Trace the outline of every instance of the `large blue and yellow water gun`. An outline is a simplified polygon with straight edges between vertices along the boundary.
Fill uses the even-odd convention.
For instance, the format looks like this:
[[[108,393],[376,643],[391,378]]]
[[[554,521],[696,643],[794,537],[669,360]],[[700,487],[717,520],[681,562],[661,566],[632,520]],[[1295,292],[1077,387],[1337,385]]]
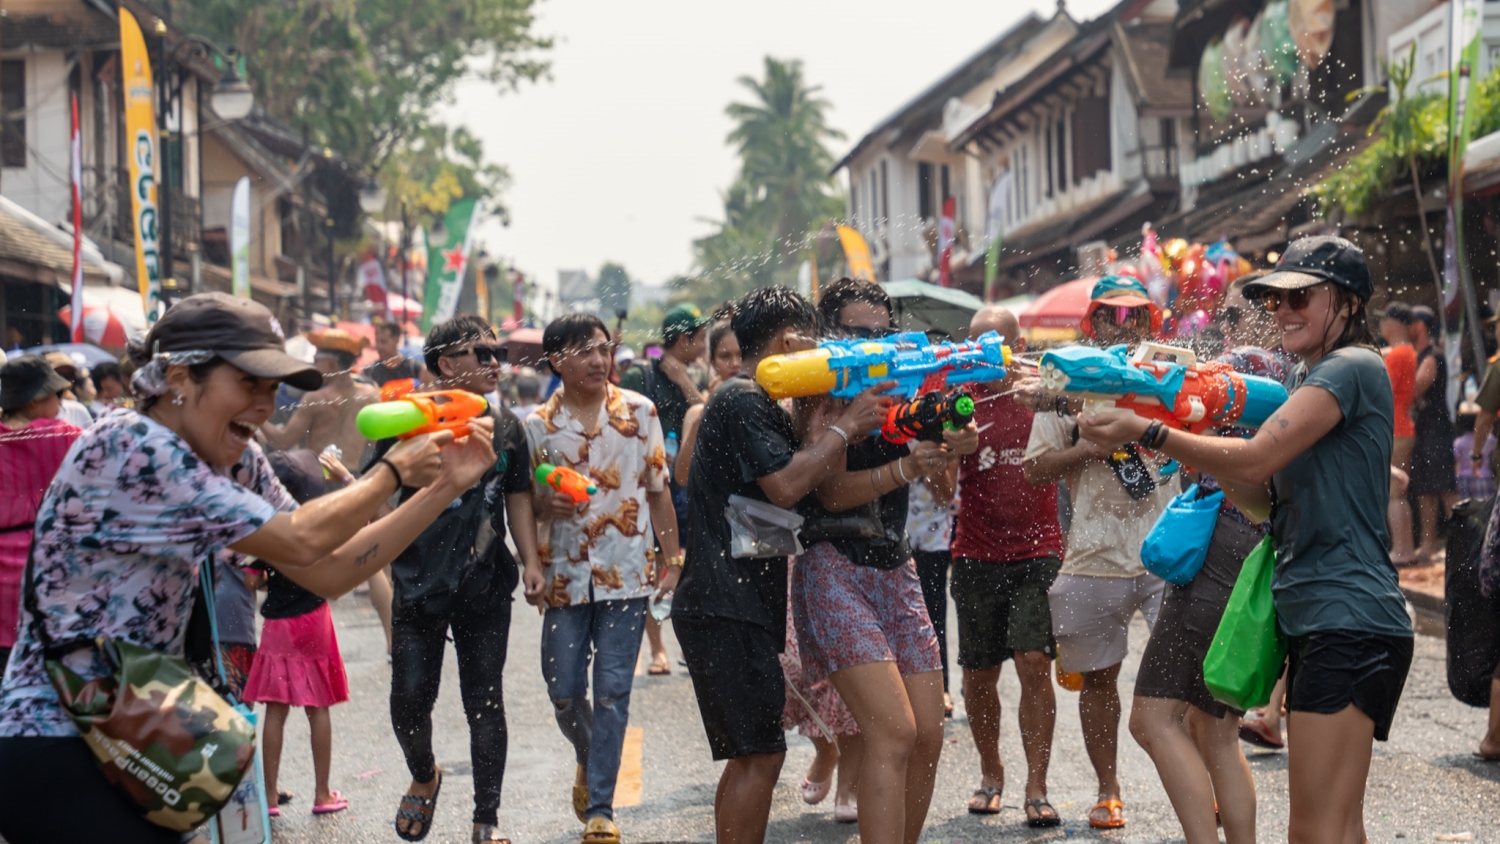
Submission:
[[[883,381],[896,381],[889,394],[910,398],[952,385],[998,381],[1006,377],[1006,368],[1011,362],[1011,350],[998,333],[991,331],[968,343],[930,343],[922,332],[901,333],[877,340],[829,340],[808,351],[766,357],[757,367],[756,380],[774,400],[822,395],[848,399]]]
[[[1178,429],[1200,434],[1205,428],[1234,425],[1256,429],[1289,398],[1284,385],[1272,379],[1236,372],[1225,362],[1198,362],[1193,352],[1185,348],[1145,343],[1132,356],[1123,344],[1104,349],[1086,346],[1074,346],[1046,351],[1040,359],[1039,373],[1041,386],[1050,392],[1084,397],[1086,413],[1092,407],[1110,406],[1127,409],[1143,417],[1157,420]]]

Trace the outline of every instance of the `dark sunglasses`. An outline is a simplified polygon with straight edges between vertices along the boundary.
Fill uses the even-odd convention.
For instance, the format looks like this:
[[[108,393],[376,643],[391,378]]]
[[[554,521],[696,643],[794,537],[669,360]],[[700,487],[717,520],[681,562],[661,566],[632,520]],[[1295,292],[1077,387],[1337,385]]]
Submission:
[[[1107,314],[1113,312],[1115,325],[1126,326],[1138,321],[1143,317],[1149,320],[1149,309],[1144,306],[1099,306],[1093,313],[1093,318],[1097,318],[1101,314]]]
[[[859,326],[845,326],[841,325],[839,329],[841,333],[853,339],[864,340],[880,339],[890,336],[895,330],[890,327],[878,327],[874,328]]]
[[[1267,289],[1260,297],[1261,306],[1268,313],[1273,314],[1280,309],[1282,302],[1285,301],[1289,308],[1294,311],[1307,308],[1318,285],[1306,287],[1287,290]]]
[[[444,354],[443,357],[461,357],[472,353],[475,357],[478,364],[483,365],[489,365],[493,363],[505,363],[507,359],[507,348],[503,346],[488,346],[476,345],[467,350]]]
[[[1242,309],[1238,306],[1226,306],[1220,310],[1220,321],[1227,326],[1232,328],[1238,326],[1243,316]]]

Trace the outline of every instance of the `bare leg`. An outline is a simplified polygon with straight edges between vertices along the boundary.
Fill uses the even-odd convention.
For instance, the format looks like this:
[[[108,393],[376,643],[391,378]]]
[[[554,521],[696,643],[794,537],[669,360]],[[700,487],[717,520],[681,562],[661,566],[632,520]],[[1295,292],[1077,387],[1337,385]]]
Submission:
[[[1218,840],[1214,808],[1215,794],[1208,770],[1187,728],[1186,720],[1189,704],[1178,700],[1138,696],[1134,697],[1129,727],[1132,735],[1152,759],[1184,832],[1186,844],[1215,844]]]
[[[1437,496],[1425,496],[1418,497],[1419,512],[1421,528],[1421,543],[1419,551],[1422,555],[1431,556],[1435,555],[1443,550],[1442,539],[1438,531],[1438,522],[1442,500]]]
[[[1120,663],[1107,668],[1083,674],[1083,685],[1080,695],[1079,708],[1086,749],[1097,776],[1100,800],[1119,799],[1121,792],[1117,774],[1118,727],[1121,714],[1121,707],[1117,684]]]
[[[392,632],[392,614],[393,592],[388,567],[375,573],[369,580],[369,601],[380,619],[385,635],[388,656],[391,652]]]
[[[980,760],[981,786],[999,788],[1004,787],[1004,768],[999,749],[1002,706],[997,686],[1001,670],[1000,666],[983,669],[963,669],[963,689],[970,727]]]
[[[1015,651],[1013,657],[1021,689],[1019,707],[1019,721],[1022,746],[1026,757],[1028,772],[1025,796],[1028,800],[1047,797],[1047,778],[1056,717],[1056,700],[1052,677],[1052,660],[1046,653],[1031,651]]]
[[[864,744],[862,736],[857,734],[850,736],[838,736],[837,743],[839,752],[836,806],[845,806],[856,805],[858,797],[859,773],[864,757]]]
[[[1416,550],[1413,544],[1413,530],[1411,509],[1406,497],[1404,488],[1393,478],[1391,482],[1387,517],[1392,540],[1390,552],[1392,561],[1399,565],[1410,563],[1416,559]]]
[[[1289,783],[1290,815],[1288,839],[1292,844],[1362,844],[1364,837],[1362,811],[1374,733],[1374,722],[1358,708],[1351,705],[1332,715],[1295,711],[1289,714]]]
[[[305,709],[309,722],[316,788],[314,806],[333,802],[333,796],[329,785],[332,745],[332,734],[330,713],[328,707],[309,707]]]
[[[648,613],[646,619],[646,635],[649,643],[651,656],[650,670],[658,674],[670,672],[670,666],[669,659],[662,635],[662,624]]]
[[[1480,743],[1478,751],[1479,755],[1486,758],[1500,757],[1500,680],[1492,680],[1489,710],[1488,731]]]
[[[278,793],[277,784],[280,759],[283,747],[284,730],[290,707],[286,704],[274,703],[267,703],[266,714],[261,751],[265,791],[268,801],[274,801]]]
[[[784,753],[754,754],[729,760],[721,777],[715,801],[715,821],[718,844],[762,844],[765,838],[774,789],[785,757]]]
[[[906,695],[915,718],[916,736],[906,767],[904,844],[918,844],[930,805],[935,783],[936,771],[942,748],[944,735],[944,716],[942,671],[938,670],[903,677]]]
[[[805,780],[810,783],[823,783],[833,776],[839,761],[839,749],[834,740],[822,737],[815,737],[811,739],[816,749],[815,757],[805,776]]]
[[[860,772],[859,831],[862,844],[900,844],[906,837],[907,771],[918,737],[916,717],[904,683],[894,663],[882,661],[862,664],[838,670],[831,675],[831,680],[845,702],[859,727],[866,748]],[[940,717],[940,680],[937,685]]]
[[[1201,757],[1207,766],[1227,844],[1253,844],[1256,840],[1256,794],[1253,779],[1238,738],[1238,719],[1231,711],[1222,718],[1215,719],[1195,707],[1188,707],[1187,721]]]

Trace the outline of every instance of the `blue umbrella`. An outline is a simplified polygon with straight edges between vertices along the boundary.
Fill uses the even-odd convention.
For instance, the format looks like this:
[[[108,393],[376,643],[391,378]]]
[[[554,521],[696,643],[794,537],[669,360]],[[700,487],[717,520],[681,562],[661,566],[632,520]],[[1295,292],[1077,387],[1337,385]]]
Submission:
[[[117,363],[118,359],[115,355],[97,346],[84,343],[61,343],[40,345],[22,350],[22,354],[44,355],[53,352],[60,352],[67,355],[74,360],[75,364],[88,368],[104,363]]]

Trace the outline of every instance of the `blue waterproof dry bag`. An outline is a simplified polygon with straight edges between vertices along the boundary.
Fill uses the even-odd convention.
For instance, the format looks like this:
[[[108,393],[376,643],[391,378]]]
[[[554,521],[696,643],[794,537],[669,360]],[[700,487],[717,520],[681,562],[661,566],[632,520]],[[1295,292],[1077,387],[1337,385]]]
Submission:
[[[1204,563],[1224,493],[1218,490],[1199,499],[1199,485],[1194,484],[1170,502],[1145,540],[1141,549],[1142,563],[1149,572],[1174,585],[1186,584],[1194,578]]]

